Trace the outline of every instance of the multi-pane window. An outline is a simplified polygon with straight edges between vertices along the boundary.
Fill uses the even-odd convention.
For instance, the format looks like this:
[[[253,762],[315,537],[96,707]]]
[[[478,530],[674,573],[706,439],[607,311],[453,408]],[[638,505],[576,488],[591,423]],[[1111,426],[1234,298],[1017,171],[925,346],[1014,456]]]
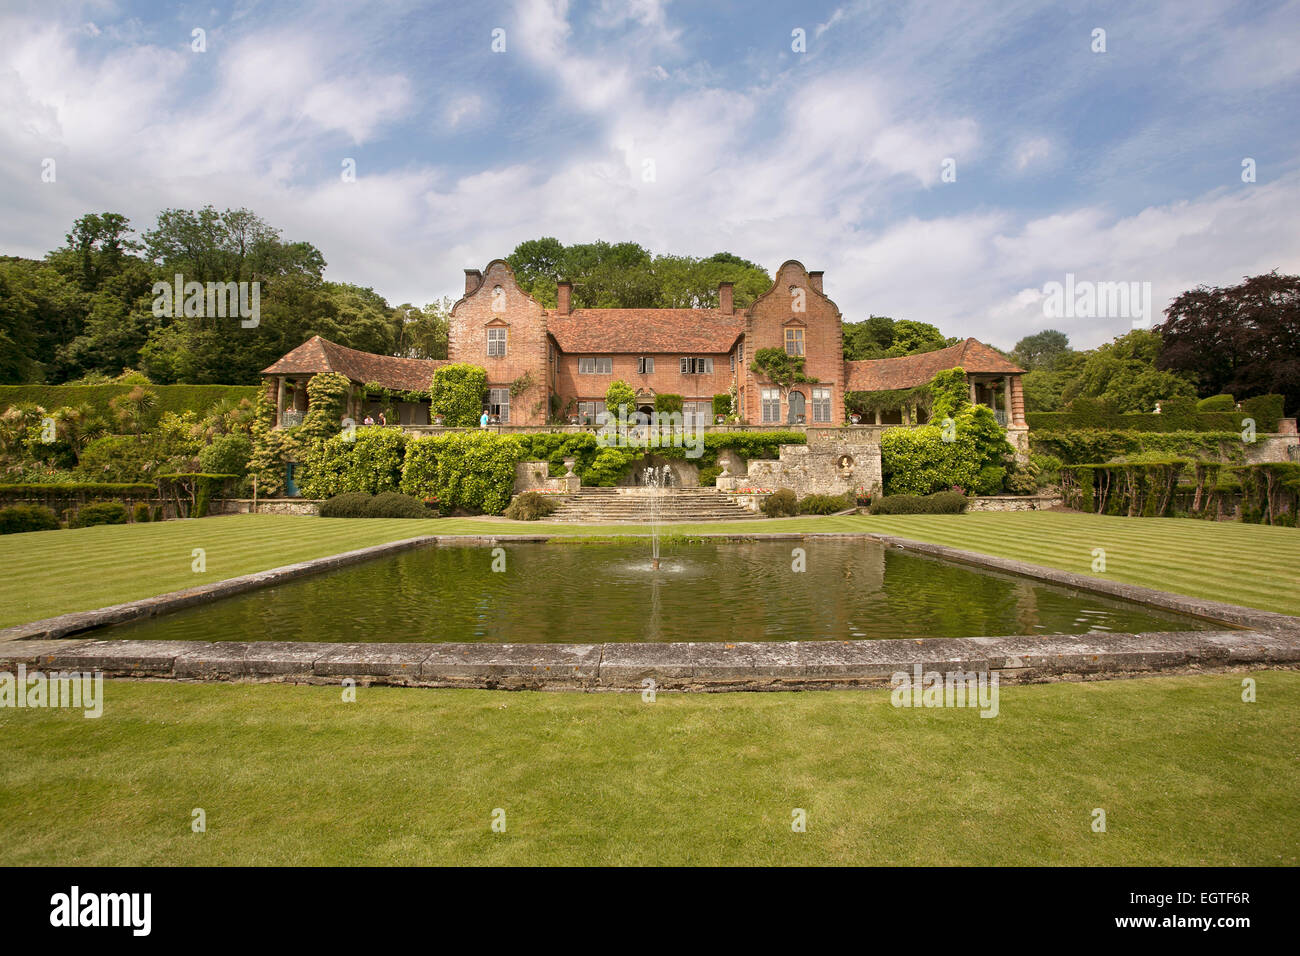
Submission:
[[[498,418],[500,422],[504,424],[509,423],[510,417],[510,389],[506,388],[489,388],[488,393],[489,414]]]
[[[805,354],[804,347],[804,330],[801,328],[785,328],[785,349],[788,355],[793,356],[801,356]]]
[[[649,374],[654,372],[654,358],[646,356],[638,358],[638,372],[641,374]]]
[[[680,373],[684,375],[689,374],[711,374],[713,371],[713,359],[710,357],[681,357],[680,362]]]
[[[781,402],[779,389],[773,388],[763,388],[761,391],[762,423],[779,423],[781,416]]]
[[[489,328],[487,331],[487,355],[490,357],[506,356],[506,346],[507,330],[504,328]]]
[[[812,391],[813,423],[829,423],[831,419],[831,389],[814,387]]]
[[[603,400],[595,401],[581,401],[577,403],[579,420],[583,424],[603,424],[606,408]]]
[[[737,363],[737,354],[733,351],[730,356],[730,369],[733,373],[736,369]]]
[[[579,366],[578,370],[580,374],[612,374],[612,358],[608,357],[583,357],[579,359]]]
[[[711,422],[712,409],[712,402],[683,402],[683,426],[706,425]]]

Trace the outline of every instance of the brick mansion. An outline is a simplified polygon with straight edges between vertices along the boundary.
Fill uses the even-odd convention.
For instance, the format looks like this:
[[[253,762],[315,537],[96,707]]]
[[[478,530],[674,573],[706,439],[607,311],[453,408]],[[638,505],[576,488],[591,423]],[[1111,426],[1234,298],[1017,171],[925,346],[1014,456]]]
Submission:
[[[992,348],[972,338],[933,352],[896,358],[854,361],[843,358],[841,309],[823,292],[823,274],[792,260],[778,268],[772,287],[746,308],[734,307],[732,283],[720,283],[716,309],[571,309],[571,283],[559,282],[556,308],[547,309],[518,286],[509,264],[498,258],[483,270],[465,269],[465,290],[450,312],[447,361],[366,354],[314,336],[263,371],[277,405],[277,420],[285,424],[307,409],[306,381],[317,372],[340,372],[354,385],[348,410],[358,421],[379,409],[366,397],[368,385],[400,392],[427,392],[435,369],[450,362],[475,364],[487,370],[489,415],[503,426],[543,426],[549,423],[588,422],[604,411],[604,397],[611,382],[621,379],[634,389],[638,411],[651,412],[659,395],[680,396],[686,424],[714,422],[713,398],[734,393],[736,414],[748,425],[831,427],[850,424],[844,400],[848,393],[902,391],[927,383],[940,370],[964,368],[973,401],[993,407],[1000,421],[1016,432],[1025,428],[1021,370]],[[749,366],[756,351],[772,347],[803,358],[808,382],[784,390],[765,380]],[[428,400],[399,402],[393,407],[405,427],[430,425]],[[864,426],[916,421],[916,411],[902,407],[871,412]]]

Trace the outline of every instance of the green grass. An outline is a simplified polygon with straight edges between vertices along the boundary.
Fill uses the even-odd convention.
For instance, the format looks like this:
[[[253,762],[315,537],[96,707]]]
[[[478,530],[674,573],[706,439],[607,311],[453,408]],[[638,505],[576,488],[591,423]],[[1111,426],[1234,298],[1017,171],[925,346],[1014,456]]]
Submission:
[[[510,534],[617,535],[644,530],[625,525],[594,527],[485,519],[314,519],[288,516],[246,515],[0,536],[0,627],[126,601],[382,542],[426,534]],[[672,534],[778,531],[877,531],[1090,574],[1094,547],[1106,550],[1108,579],[1300,615],[1300,531],[1286,528],[1180,519],[1143,519],[1053,512],[942,515],[816,517],[665,526]],[[206,573],[191,571],[194,548],[205,550]]]
[[[356,703],[343,703],[338,688],[279,685],[108,682],[101,719],[53,710],[0,710],[7,759],[0,764],[0,826],[8,864],[869,864],[1296,865],[1300,804],[1295,721],[1300,701],[1300,672],[1257,672],[1258,703],[1242,703],[1240,673],[1001,688],[1000,716],[982,720],[974,710],[912,710],[891,707],[888,691],[659,696],[651,705],[636,695],[359,688]],[[191,833],[192,809],[206,811],[207,833]],[[807,832],[791,832],[792,809],[807,811]],[[490,832],[491,813],[505,809],[506,833]],[[1093,808],[1106,811],[1107,833],[1092,832]]]

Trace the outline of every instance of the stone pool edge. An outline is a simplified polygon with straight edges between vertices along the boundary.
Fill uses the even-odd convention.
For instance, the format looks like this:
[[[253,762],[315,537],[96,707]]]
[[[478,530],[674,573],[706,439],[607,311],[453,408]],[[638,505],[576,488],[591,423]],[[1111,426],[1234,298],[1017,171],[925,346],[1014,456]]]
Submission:
[[[99,670],[107,676],[184,680],[234,680],[336,683],[348,677],[367,684],[500,689],[638,690],[648,681],[665,690],[767,690],[883,686],[899,670],[996,671],[1009,682],[1128,676],[1145,673],[1236,669],[1253,665],[1300,667],[1300,618],[1147,588],[939,545],[872,532],[744,532],[691,535],[724,540],[806,540],[826,537],[872,539],[892,547],[1242,627],[1249,630],[1148,632],[1136,634],[1054,635],[842,641],[560,644],[214,642],[69,639],[72,634],[209,602],[300,577],[440,543],[489,545],[575,540],[566,535],[431,535],[389,542],[95,610],[67,614],[0,630],[0,671],[13,671],[20,665],[57,670]]]
[[[0,647],[0,671],[98,672],[107,677],[185,681],[269,682],[338,685],[347,678],[364,685],[511,690],[636,691],[766,691],[887,687],[896,672],[995,673],[1005,683],[1103,679],[1169,673],[1229,672],[1255,667],[1300,669],[1300,633],[1240,631],[1187,631],[1095,635],[1062,635],[838,641],[648,644],[332,644],[328,643],[50,640],[10,642]]]

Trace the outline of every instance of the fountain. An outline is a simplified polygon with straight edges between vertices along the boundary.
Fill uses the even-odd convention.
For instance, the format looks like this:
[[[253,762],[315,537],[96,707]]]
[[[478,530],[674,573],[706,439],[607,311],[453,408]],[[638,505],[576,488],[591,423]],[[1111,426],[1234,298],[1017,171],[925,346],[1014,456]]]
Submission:
[[[649,492],[647,496],[652,542],[652,570],[658,570],[660,566],[660,557],[658,528],[660,517],[660,501],[663,489],[669,483],[671,472],[667,464],[660,466],[648,465],[643,473],[646,486]]]

